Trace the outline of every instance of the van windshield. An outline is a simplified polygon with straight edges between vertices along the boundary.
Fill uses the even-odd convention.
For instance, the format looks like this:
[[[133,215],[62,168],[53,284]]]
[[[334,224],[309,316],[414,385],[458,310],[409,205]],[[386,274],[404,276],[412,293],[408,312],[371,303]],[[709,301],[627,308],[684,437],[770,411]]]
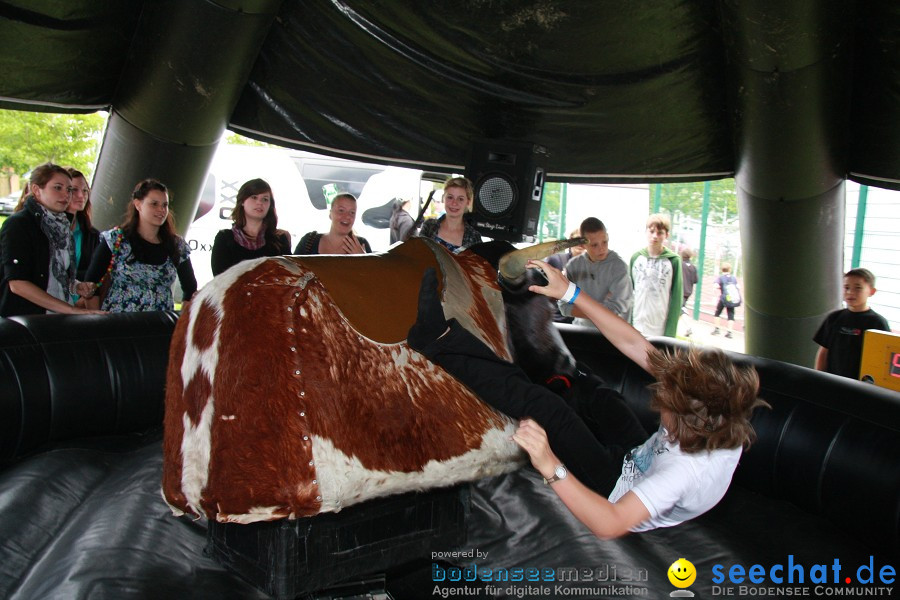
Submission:
[[[306,186],[310,201],[315,208],[321,210],[326,210],[331,199],[338,193],[350,193],[359,198],[369,178],[384,169],[378,169],[312,162],[308,159],[301,159],[295,158],[294,162],[301,174]]]

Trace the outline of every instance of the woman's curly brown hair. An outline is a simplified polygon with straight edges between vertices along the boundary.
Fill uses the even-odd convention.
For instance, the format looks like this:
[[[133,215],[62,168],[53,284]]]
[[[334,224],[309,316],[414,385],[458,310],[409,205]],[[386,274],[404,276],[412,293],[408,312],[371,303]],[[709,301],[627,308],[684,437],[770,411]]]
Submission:
[[[755,407],[770,406],[758,397],[759,377],[754,367],[747,365],[736,365],[722,350],[692,348],[688,351],[666,352],[655,350],[648,352],[648,363],[658,381],[650,386],[653,391],[651,408],[671,412],[672,420],[666,424],[670,438],[687,453],[724,448],[749,447],[757,437],[749,420]]]

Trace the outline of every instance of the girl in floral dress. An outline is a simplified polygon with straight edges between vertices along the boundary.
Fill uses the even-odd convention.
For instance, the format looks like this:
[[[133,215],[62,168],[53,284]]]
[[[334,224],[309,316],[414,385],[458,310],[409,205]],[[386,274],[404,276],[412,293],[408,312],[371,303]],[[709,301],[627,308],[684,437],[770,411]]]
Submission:
[[[175,233],[173,219],[168,209],[169,201],[167,187],[156,179],[146,179],[136,185],[125,222],[119,227],[103,232],[87,273],[85,282],[79,285],[79,293],[86,297],[93,296],[105,274],[110,272],[108,292],[102,303],[101,309],[113,312],[128,312],[170,310],[174,308],[172,285],[177,277],[180,283],[184,302],[189,301],[198,288],[189,256],[190,251],[185,241]]]

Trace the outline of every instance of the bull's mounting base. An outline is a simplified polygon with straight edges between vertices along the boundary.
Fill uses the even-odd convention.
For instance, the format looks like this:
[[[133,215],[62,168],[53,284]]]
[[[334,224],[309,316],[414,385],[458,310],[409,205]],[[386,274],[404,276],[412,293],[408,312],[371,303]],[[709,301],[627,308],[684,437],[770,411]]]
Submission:
[[[295,520],[283,520],[245,525],[209,522],[206,551],[217,561],[264,592],[277,598],[313,597],[312,593],[343,582],[362,581],[366,576],[396,570],[403,565],[430,561],[431,552],[448,550],[465,544],[467,518],[470,509],[468,484],[451,488],[404,494],[370,501],[343,510]]]

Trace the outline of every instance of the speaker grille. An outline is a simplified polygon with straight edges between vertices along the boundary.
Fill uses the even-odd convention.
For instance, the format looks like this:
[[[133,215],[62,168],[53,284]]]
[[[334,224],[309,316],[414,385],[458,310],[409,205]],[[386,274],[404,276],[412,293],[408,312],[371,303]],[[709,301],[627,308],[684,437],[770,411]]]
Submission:
[[[476,201],[483,212],[490,216],[497,216],[505,214],[510,211],[515,204],[516,198],[516,186],[512,180],[501,174],[491,174],[484,177],[476,186],[475,195]]]

